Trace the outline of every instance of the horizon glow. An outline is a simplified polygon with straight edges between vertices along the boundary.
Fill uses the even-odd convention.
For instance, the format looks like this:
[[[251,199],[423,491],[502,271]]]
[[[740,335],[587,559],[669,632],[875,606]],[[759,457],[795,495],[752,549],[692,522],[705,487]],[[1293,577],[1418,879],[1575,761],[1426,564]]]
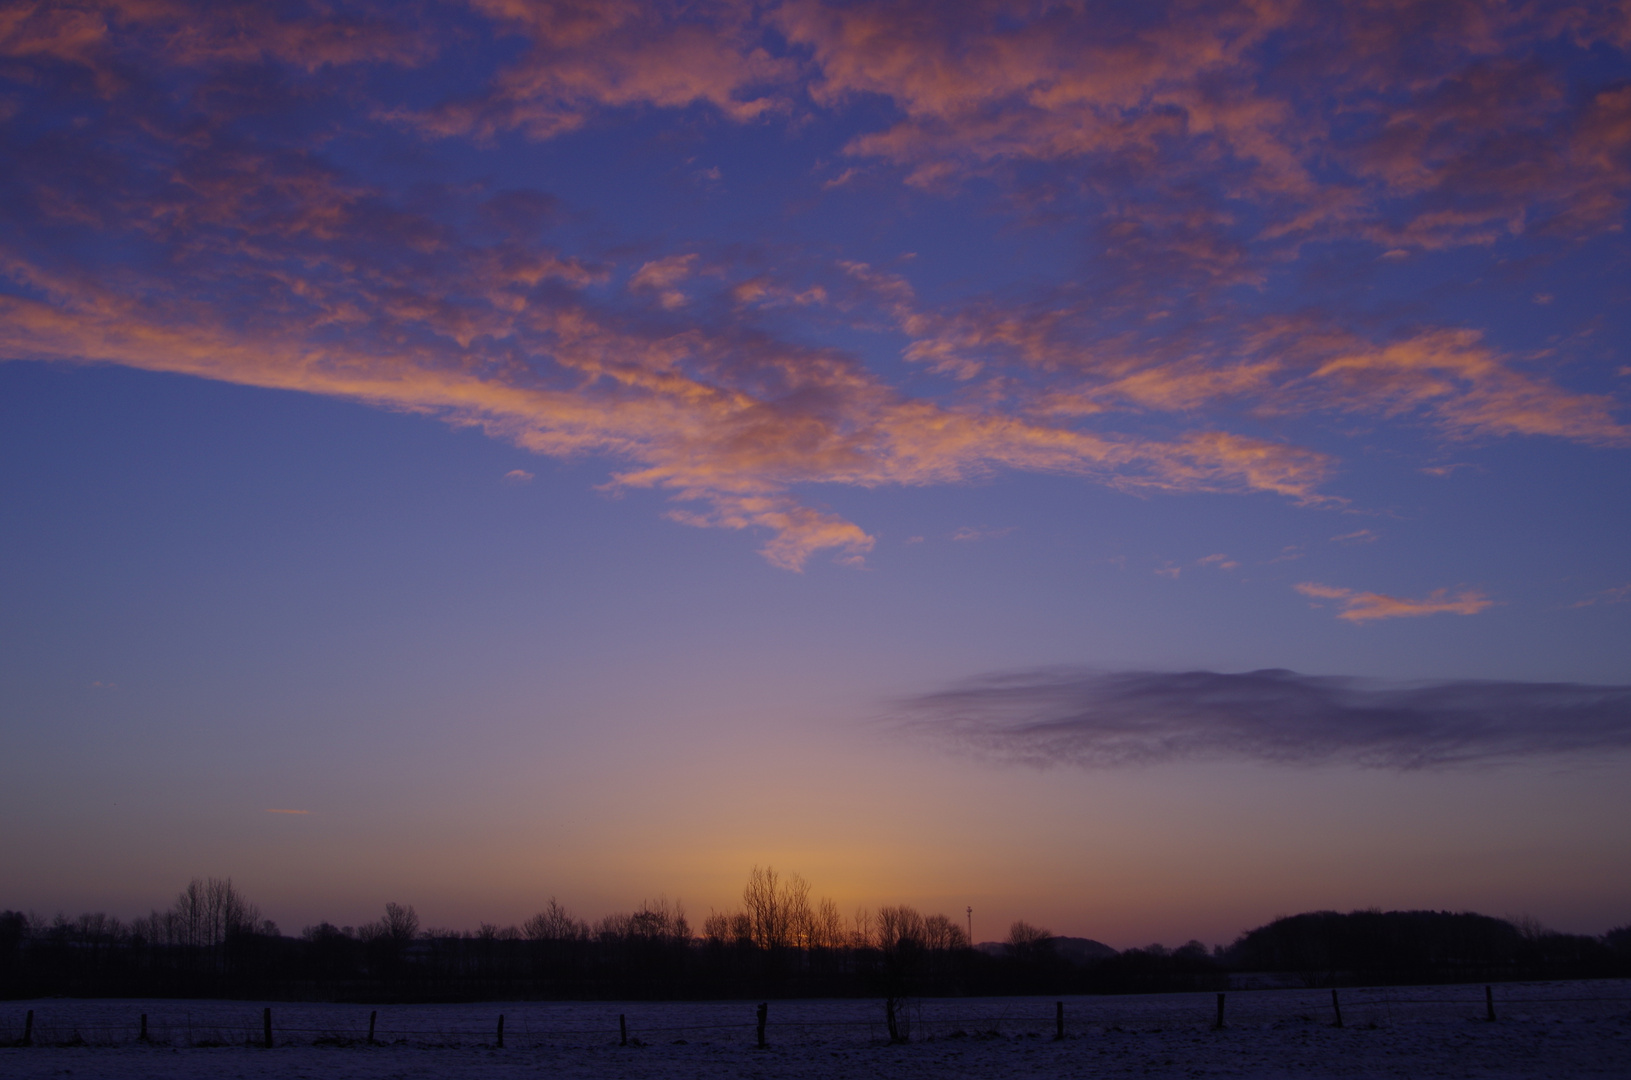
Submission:
[[[519,923],[553,896],[587,918],[665,894],[699,917],[735,905],[751,865],[798,872],[847,910],[905,902],[956,917],[972,904],[979,941],[1019,919],[1116,945],[1225,941],[1278,915],[1319,908],[1465,908],[1594,934],[1631,921],[1631,420],[1631,245],[1631,14],[1623,3],[969,3],[587,3],[498,0],[401,5],[110,0],[0,7],[0,738],[0,906],[142,915],[195,876],[229,877],[283,928],[374,919],[387,901],[414,904],[427,926]]]

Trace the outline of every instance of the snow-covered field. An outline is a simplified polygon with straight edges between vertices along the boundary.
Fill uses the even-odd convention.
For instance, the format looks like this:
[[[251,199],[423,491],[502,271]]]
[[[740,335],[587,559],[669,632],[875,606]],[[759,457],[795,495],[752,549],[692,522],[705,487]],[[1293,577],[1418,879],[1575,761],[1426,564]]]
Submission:
[[[51,1000],[0,1003],[0,1045],[21,1038],[26,1010],[34,1009],[33,1047],[0,1047],[0,1077],[10,1080],[45,1078],[251,1078],[608,1077],[671,1080],[692,1077],[1313,1077],[1631,1077],[1631,981],[1500,984],[1493,989],[1497,1022],[1488,1022],[1483,986],[1448,986],[1340,991],[1343,1028],[1337,1028],[1329,990],[1231,990],[1225,1002],[1225,1027],[1217,1030],[1215,994],[1065,998],[1066,1038],[1056,1041],[1054,998],[924,999],[909,1005],[910,1043],[887,1044],[881,1002],[859,1000],[771,1001],[766,1049],[756,1047],[755,1003],[550,1002],[388,1006],[152,1000]],[[263,1009],[272,1008],[274,1048],[263,1048]],[[372,1011],[377,1011],[375,1046],[365,1042]],[[150,1044],[135,1041],[145,1012]],[[626,1017],[628,1045],[620,1045],[619,1015]],[[504,1016],[504,1047],[496,1046],[499,1014]]]

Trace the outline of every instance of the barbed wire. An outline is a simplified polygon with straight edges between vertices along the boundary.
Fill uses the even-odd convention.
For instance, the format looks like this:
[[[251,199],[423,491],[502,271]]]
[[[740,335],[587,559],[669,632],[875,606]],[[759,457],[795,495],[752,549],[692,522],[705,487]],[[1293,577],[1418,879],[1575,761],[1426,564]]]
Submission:
[[[36,1046],[95,1045],[115,1046],[140,1042],[138,1030],[146,1030],[148,1043],[175,1046],[177,1035],[185,1031],[185,1045],[265,1044],[264,1016],[230,1020],[161,1014],[144,1016],[144,1024],[64,1020],[45,1015],[36,1017],[28,1033]],[[1417,1018],[1425,1011],[1473,1010],[1475,1019],[1492,1007],[1584,1005],[1617,1006],[1631,1004],[1628,995],[1398,997],[1359,989],[1339,1002],[1352,1016],[1387,1009],[1389,1025]],[[751,1034],[758,1030],[757,1020],[692,1023],[648,1022],[619,1013],[623,1025],[610,1020],[604,1025],[560,1027],[536,1024],[538,1017],[512,1014],[507,1036],[514,1045],[540,1046],[584,1036],[639,1043],[646,1037],[705,1032]],[[497,1039],[498,1025],[437,1027],[350,1023],[313,1025],[303,1017],[292,1024],[273,1023],[273,1039],[289,1046],[292,1036],[315,1037],[314,1041],[386,1044],[448,1039],[490,1045]],[[1216,1027],[1210,1003],[1187,994],[1183,1000],[1144,999],[1136,1009],[1121,1003],[1100,1009],[1081,1001],[1073,1002],[1067,1018],[1073,1034],[1180,1023]],[[1011,1012],[922,1015],[921,1004],[915,1003],[900,1014],[899,1026],[929,1038],[975,1033],[1060,1031],[1061,1010],[1045,1016]],[[1303,997],[1269,1000],[1255,996],[1265,991],[1237,991],[1230,993],[1232,1023],[1313,1022],[1319,1014],[1332,1014],[1333,1002],[1323,998]],[[784,1039],[819,1030],[866,1029],[874,1035],[887,1026],[883,1019],[767,1019],[765,1031]],[[0,1045],[22,1043],[24,1028],[9,1019],[0,1025]],[[1390,1011],[1403,1006],[1416,1010],[1417,1016],[1395,1017]],[[1374,1014],[1362,1022],[1375,1025]]]

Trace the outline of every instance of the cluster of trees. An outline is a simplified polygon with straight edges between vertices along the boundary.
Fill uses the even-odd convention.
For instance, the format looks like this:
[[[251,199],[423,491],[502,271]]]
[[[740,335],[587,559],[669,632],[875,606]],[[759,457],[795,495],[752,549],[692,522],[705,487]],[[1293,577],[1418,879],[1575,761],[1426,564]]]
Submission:
[[[71,921],[61,914],[49,921],[16,911],[0,912],[0,940],[16,941],[23,937],[69,940],[94,948],[137,941],[162,946],[205,949],[222,946],[230,938],[246,934],[278,935],[277,924],[262,919],[258,908],[233,886],[231,879],[193,879],[180,893],[172,907],[162,912],[155,910],[128,923],[100,912],[83,914]]]
[[[1463,979],[1476,981],[1514,977],[1513,972],[1591,977],[1631,971],[1631,927],[1618,928],[1600,938],[1552,932],[1530,919],[1511,921],[1478,914],[1424,911],[1388,912],[1373,909],[1348,913],[1316,912],[1281,918],[1242,935],[1224,955],[1238,969],[1294,973],[1308,985],[1333,985],[1339,982],[1388,983]]]
[[[877,995],[891,1005],[910,995],[1129,992],[1223,989],[1241,972],[1277,972],[1311,985],[1631,975],[1631,926],[1597,938],[1552,933],[1537,927],[1463,912],[1321,912],[1281,918],[1211,951],[1195,940],[1171,951],[1158,945],[1119,952],[1089,939],[1062,937],[1023,921],[1013,923],[1004,942],[973,945],[956,920],[898,904],[845,916],[831,899],[815,899],[800,876],[754,867],[736,909],[709,913],[695,933],[682,905],[662,897],[592,922],[578,919],[553,899],[517,927],[482,923],[476,931],[422,930],[414,907],[388,903],[381,918],[360,926],[308,925],[297,938],[283,935],[226,879],[195,879],[168,909],[126,923],[99,913],[51,920],[13,911],[0,912],[0,996],[226,996],[335,1000],[469,1000],[503,998],[674,998]]]

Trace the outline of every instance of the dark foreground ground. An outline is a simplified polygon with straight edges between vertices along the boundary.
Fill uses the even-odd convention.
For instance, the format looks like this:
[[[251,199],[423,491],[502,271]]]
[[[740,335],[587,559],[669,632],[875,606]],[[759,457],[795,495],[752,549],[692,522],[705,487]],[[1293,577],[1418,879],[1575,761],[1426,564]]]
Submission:
[[[1489,1021],[1482,987],[1461,986],[1342,991],[1343,1028],[1336,1027],[1329,991],[1279,990],[1230,993],[1223,1029],[1218,1030],[1214,995],[1065,998],[1066,1038],[1055,1039],[1055,1001],[1030,998],[928,1000],[905,1009],[911,1042],[889,1045],[879,1002],[773,1001],[763,1050],[756,1046],[754,1003],[496,1003],[450,1006],[273,1005],[274,1047],[264,1048],[263,1003],[48,1000],[0,1003],[0,1039],[18,1039],[25,1010],[35,1009],[34,1046],[0,1048],[0,1076],[10,1080],[85,1078],[309,1078],[327,1080],[546,1077],[670,1080],[709,1077],[795,1078],[1184,1077],[1631,1077],[1631,982],[1589,982],[1498,985],[1494,991],[1497,1020]],[[135,1042],[141,1013],[147,1013],[150,1044]],[[376,1046],[365,1042],[370,1012],[376,1012]],[[496,1046],[498,1014],[505,1015],[505,1047]],[[628,1045],[620,1045],[619,1015],[627,1023]]]

